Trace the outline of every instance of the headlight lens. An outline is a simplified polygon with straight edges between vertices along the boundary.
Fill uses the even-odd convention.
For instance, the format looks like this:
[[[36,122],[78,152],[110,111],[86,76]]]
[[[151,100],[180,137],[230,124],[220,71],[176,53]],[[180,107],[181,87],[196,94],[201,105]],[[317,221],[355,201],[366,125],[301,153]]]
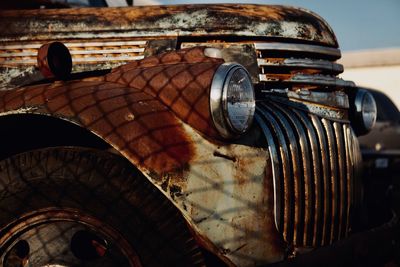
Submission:
[[[233,63],[225,63],[218,68],[213,78],[211,89],[210,102],[211,112],[214,124],[217,129],[224,138],[233,138],[245,132],[252,124],[255,108],[255,98],[254,89],[249,75],[245,68],[239,64]]]
[[[355,110],[353,111],[355,119],[355,122],[353,123],[354,129],[358,135],[362,135],[368,133],[373,127],[376,121],[377,113],[377,108],[375,100],[372,94],[367,91],[363,89],[359,89],[356,94],[355,98],[354,103]]]
[[[372,95],[368,92],[367,92],[362,99],[362,105],[361,103],[363,121],[366,129],[372,129],[376,121],[377,114],[377,110],[376,103]]]

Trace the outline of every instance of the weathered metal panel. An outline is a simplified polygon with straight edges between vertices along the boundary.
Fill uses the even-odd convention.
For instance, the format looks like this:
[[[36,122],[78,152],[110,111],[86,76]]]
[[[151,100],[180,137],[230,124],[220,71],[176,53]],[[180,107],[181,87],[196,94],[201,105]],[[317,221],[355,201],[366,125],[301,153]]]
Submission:
[[[125,65],[114,70],[109,74],[105,76],[105,81],[110,81],[132,87],[136,88],[148,94],[158,98],[176,114],[180,119],[206,135],[218,138],[220,136],[213,125],[211,115],[209,100],[210,91],[213,75],[218,67],[223,63],[223,60],[206,57],[203,54],[204,47],[198,47],[192,49],[166,53],[158,57],[154,57]]]
[[[156,36],[207,36],[228,35],[243,36],[288,38],[322,43],[331,46],[337,47],[337,41],[332,31],[326,22],[320,17],[312,12],[297,8],[280,6],[227,4],[218,5],[190,5],[133,7],[125,8],[99,8],[93,9],[89,8],[71,9],[20,11],[1,11],[0,16],[0,24],[1,40],[33,40],[83,38],[96,38],[100,36],[106,38]]]
[[[185,90],[206,92],[216,66],[220,65],[222,60],[202,57],[203,48],[196,48],[189,51],[174,52],[157,57],[150,57],[115,70],[106,76],[74,81],[59,81],[0,92],[0,116],[18,113],[41,114],[60,118],[82,126],[104,139],[142,171],[151,182],[161,190],[181,211],[196,234],[196,239],[230,263],[240,266],[252,266],[283,260],[285,245],[275,226],[273,212],[274,207],[271,166],[267,149],[245,145],[224,143],[206,136],[211,130],[205,128],[198,122],[185,115],[184,110],[189,108],[189,114],[207,115],[209,111],[208,106],[196,105],[205,100],[201,97],[187,98],[190,105],[173,107],[187,94]],[[169,88],[169,94],[162,94],[162,88]],[[169,103],[171,96],[175,96],[175,103]],[[139,69],[141,74],[132,76]],[[167,84],[173,87],[162,87]]]

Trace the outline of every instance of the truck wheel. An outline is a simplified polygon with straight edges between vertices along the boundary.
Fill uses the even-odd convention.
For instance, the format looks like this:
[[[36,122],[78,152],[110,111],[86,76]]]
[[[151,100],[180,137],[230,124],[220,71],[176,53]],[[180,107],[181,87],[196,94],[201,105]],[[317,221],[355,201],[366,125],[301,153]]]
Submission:
[[[162,194],[126,160],[113,154],[82,148],[49,148],[19,154],[0,162],[0,266],[8,267],[25,266],[198,266],[204,266],[202,253],[191,235],[187,225],[179,213],[166,197]]]

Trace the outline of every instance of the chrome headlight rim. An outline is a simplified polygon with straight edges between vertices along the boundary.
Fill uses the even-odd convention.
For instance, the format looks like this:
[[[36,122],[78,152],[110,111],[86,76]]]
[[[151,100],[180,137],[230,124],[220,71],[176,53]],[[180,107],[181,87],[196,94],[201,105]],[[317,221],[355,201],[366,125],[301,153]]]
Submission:
[[[357,135],[362,135],[366,134],[371,131],[375,124],[377,117],[377,106],[374,98],[371,93],[364,89],[358,89],[354,99],[354,109],[353,111],[355,119],[354,127]]]
[[[224,63],[219,66],[214,75],[211,86],[210,95],[210,110],[212,119],[215,127],[223,138],[230,139],[238,137],[249,129],[253,121],[255,109],[255,94],[254,89],[249,72],[241,65],[237,63]],[[238,70],[244,71],[246,78],[251,86],[251,90],[253,107],[248,115],[247,124],[244,129],[238,129],[232,124],[228,108],[228,87],[233,75]]]

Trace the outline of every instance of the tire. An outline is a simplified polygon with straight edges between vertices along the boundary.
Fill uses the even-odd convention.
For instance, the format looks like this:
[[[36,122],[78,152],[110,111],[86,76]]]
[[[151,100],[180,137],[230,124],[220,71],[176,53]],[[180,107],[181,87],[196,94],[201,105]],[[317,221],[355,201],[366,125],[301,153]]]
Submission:
[[[47,264],[56,264],[74,266],[204,266],[202,253],[191,235],[187,225],[175,206],[126,160],[114,154],[81,148],[49,148],[19,154],[0,162],[0,259],[2,266],[23,266],[29,261],[32,266],[43,266]]]

